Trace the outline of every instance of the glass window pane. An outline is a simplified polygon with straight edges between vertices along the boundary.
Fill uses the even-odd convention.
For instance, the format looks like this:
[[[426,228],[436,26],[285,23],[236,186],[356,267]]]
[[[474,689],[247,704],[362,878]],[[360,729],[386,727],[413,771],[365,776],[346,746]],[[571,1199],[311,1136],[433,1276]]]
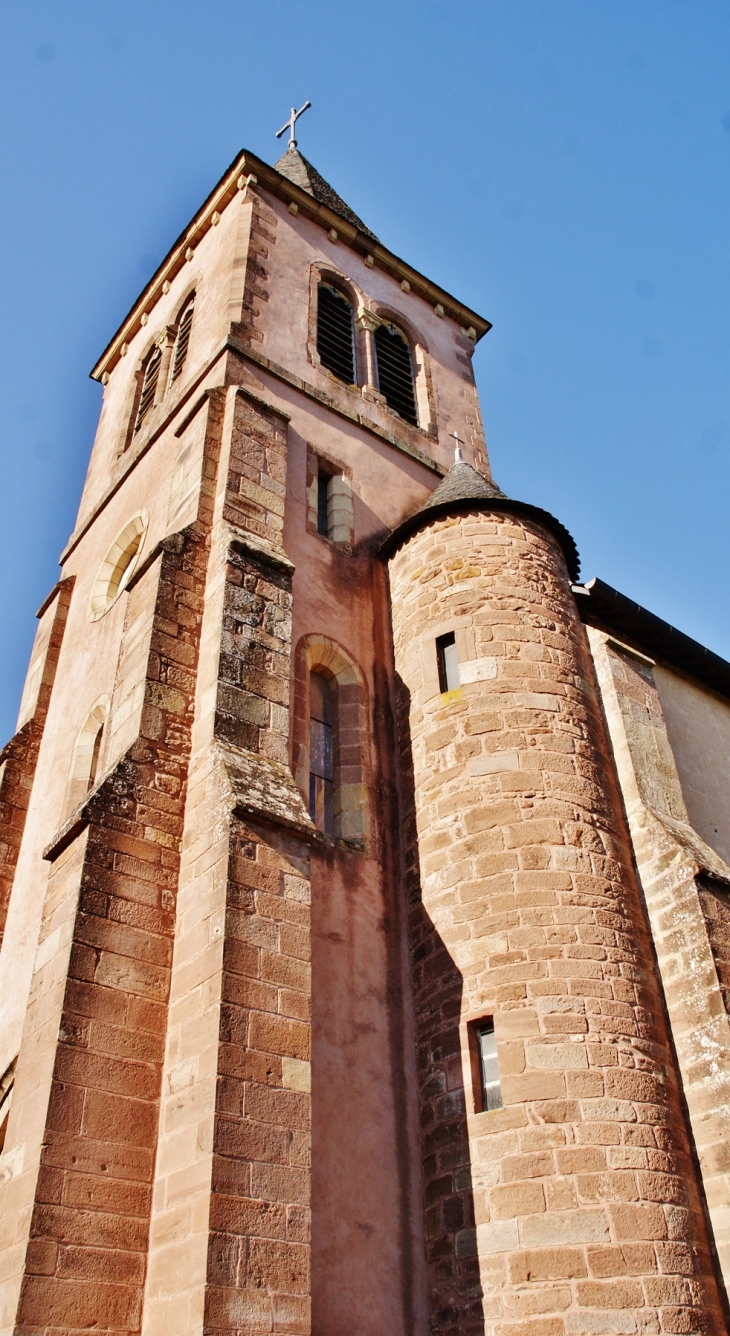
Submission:
[[[496,1044],[496,1039],[493,1023],[491,1022],[478,1030],[477,1035],[479,1051],[481,1081],[482,1087],[482,1109],[487,1110],[502,1108],[502,1098]]]
[[[454,690],[460,685],[459,670],[457,652],[455,642],[444,647],[444,666],[447,685],[447,690]]]

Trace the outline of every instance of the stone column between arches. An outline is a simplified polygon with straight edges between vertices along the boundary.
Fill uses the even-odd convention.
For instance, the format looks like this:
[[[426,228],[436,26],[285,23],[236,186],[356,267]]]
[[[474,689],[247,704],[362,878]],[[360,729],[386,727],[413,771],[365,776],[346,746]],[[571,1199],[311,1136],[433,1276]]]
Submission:
[[[390,574],[403,751],[412,760],[416,858],[409,899],[425,1179],[425,1213],[433,1328],[436,1332],[531,1336],[725,1331],[664,1017],[647,922],[637,886],[584,633],[576,612],[563,556],[555,540],[532,521],[485,510],[437,520],[411,537],[390,560]],[[476,1113],[469,1048],[469,1023],[494,1017],[504,1108]],[[449,694],[439,691],[435,638],[454,630],[464,685]]]

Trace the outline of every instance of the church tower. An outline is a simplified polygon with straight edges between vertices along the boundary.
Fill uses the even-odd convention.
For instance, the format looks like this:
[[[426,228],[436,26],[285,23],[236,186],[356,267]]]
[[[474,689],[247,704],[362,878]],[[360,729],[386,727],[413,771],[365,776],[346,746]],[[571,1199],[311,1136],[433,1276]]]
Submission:
[[[674,1040],[580,597],[575,543],[552,515],[504,496],[491,478],[470,356],[490,324],[383,246],[290,141],[275,168],[242,151],[167,255],[94,368],[104,401],[76,525],[61,558],[61,579],[43,604],[18,722],[0,769],[0,1336],[75,1336],[90,1329],[133,1336],[591,1336],[595,1333],[725,1332],[720,1258]],[[726,864],[706,851],[718,881]]]

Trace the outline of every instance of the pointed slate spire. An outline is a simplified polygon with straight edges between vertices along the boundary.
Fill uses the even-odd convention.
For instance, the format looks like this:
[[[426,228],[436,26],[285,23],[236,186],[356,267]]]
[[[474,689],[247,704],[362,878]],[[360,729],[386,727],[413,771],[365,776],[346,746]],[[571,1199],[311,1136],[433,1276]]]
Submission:
[[[373,240],[378,241],[376,236],[348,206],[296,147],[290,147],[274,165],[275,170],[339,216]]]

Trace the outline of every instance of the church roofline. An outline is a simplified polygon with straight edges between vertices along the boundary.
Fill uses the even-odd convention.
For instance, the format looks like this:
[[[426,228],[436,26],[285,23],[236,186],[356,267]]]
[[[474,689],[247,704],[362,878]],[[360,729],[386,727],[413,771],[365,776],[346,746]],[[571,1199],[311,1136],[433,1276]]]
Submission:
[[[624,643],[629,650],[632,646],[668,666],[677,669],[730,700],[730,663],[712,651],[596,577],[584,585],[573,588],[582,620]]]
[[[296,204],[299,211],[327,231],[334,228],[339,239],[363,255],[370,254],[374,262],[400,282],[407,280],[412,292],[434,307],[438,306],[467,333],[471,327],[476,342],[492,327],[491,323],[414,269],[367,233],[362,231],[250,152],[244,150],[239,153],[183,232],[179,236],[129,312],[90,373],[91,378],[99,380],[116,366],[125,345],[129,343],[142,326],[142,315],[149,315],[162,294],[163,283],[171,281],[185,265],[188,249],[194,249],[212,225],[213,213],[222,211],[246,185],[248,176],[254,177],[256,184],[286,202]]]

